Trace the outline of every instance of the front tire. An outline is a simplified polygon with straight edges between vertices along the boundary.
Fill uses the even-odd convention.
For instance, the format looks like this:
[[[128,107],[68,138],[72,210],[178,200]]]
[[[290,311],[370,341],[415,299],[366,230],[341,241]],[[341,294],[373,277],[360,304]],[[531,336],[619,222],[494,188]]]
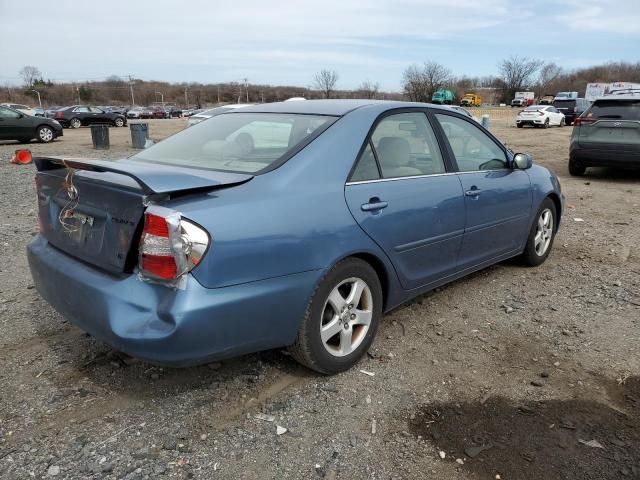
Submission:
[[[70,127],[74,129],[77,129],[81,127],[82,123],[80,119],[78,118],[72,118],[69,123]]]
[[[55,136],[55,135],[52,129],[48,126],[45,125],[43,126],[38,127],[37,132],[37,138],[39,142],[44,143],[48,143],[54,140]]]
[[[347,370],[357,363],[369,348],[375,336],[382,313],[382,289],[376,272],[368,263],[356,258],[347,258],[331,268],[317,286],[301,323],[296,341],[288,350],[298,362],[322,374],[334,374]]]
[[[123,127],[124,123],[124,121],[123,119],[118,117],[114,121],[114,126],[117,127]]]
[[[565,119],[563,118],[560,120],[559,127],[564,127],[565,125]]]
[[[548,256],[552,248],[555,236],[556,224],[557,226],[556,217],[557,214],[555,204],[548,196],[543,202],[536,216],[528,237],[525,249],[521,257],[522,262],[528,266],[537,266],[543,263]]]

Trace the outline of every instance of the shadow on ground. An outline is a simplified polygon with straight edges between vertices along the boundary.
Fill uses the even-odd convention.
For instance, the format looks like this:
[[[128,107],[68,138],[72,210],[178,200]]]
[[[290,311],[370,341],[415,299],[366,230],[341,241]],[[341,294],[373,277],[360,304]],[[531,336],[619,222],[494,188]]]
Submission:
[[[447,454],[446,461],[464,460],[462,468],[488,480],[496,478],[527,480],[554,479],[579,480],[640,479],[640,377],[631,377],[623,384],[608,388],[613,406],[586,400],[556,400],[516,403],[502,397],[491,397],[484,403],[435,403],[421,407],[410,426],[413,432],[431,439],[434,445]]]

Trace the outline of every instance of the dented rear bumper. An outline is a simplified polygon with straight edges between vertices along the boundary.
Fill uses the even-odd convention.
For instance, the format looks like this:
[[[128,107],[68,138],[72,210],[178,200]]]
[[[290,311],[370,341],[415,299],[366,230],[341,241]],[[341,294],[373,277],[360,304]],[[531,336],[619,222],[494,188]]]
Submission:
[[[317,270],[216,289],[206,289],[189,274],[185,289],[178,290],[140,280],[135,274],[119,276],[104,272],[75,259],[51,246],[43,236],[37,236],[27,247],[29,264],[36,288],[42,297],[70,322],[116,349],[153,363],[171,366],[188,366],[283,346],[293,343],[311,293],[323,272]]]

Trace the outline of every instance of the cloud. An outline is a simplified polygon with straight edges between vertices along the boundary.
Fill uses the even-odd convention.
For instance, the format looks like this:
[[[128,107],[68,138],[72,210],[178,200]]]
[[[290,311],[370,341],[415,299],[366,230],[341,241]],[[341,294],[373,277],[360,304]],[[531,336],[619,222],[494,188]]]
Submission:
[[[3,74],[15,75],[24,64],[38,65],[45,77],[78,80],[113,74],[178,81],[232,81],[248,76],[254,82],[307,84],[319,68],[334,68],[341,74],[340,87],[355,87],[364,77],[379,80],[383,88],[398,89],[403,68],[430,59],[446,64],[458,74],[491,74],[500,58],[513,54],[541,58],[558,54],[568,59],[587,56],[602,57],[606,52],[616,51],[616,59],[629,57],[611,48],[622,35],[634,35],[640,16],[640,1],[616,0],[615,5],[604,7],[596,0],[540,0],[524,4],[521,0],[336,0],[317,2],[302,0],[246,0],[240,1],[170,0],[111,0],[106,4],[68,0],[57,0],[55,8],[43,0],[31,0],[31,11],[47,13],[31,15],[26,22],[21,2],[0,0],[0,15],[3,19],[3,40],[0,44]],[[598,47],[567,42],[567,27],[574,32],[607,32],[610,36],[598,40]],[[540,27],[545,30],[544,42],[537,42],[522,32]]]
[[[565,13],[556,14],[555,18],[558,22],[573,31],[586,34],[590,33],[629,34],[636,37],[640,36],[640,30],[637,25],[640,20],[640,0],[618,0],[606,2],[599,0],[569,0],[560,3],[562,9]]]

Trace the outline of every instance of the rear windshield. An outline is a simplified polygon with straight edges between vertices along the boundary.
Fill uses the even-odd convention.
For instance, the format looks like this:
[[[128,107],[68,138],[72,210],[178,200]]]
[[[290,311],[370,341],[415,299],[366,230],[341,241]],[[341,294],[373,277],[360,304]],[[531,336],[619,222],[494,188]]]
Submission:
[[[129,158],[134,160],[230,172],[255,173],[268,168],[291,153],[298,146],[333,123],[337,117],[312,115],[261,113],[229,113],[212,117],[205,122],[200,122]]]
[[[576,100],[555,100],[552,105],[558,108],[571,108],[576,106]]]
[[[527,107],[524,111],[531,112],[540,111],[544,111],[548,107],[544,106],[529,106],[531,107]]]
[[[588,111],[583,115],[587,117],[593,118],[608,119],[606,118],[640,121],[640,98],[636,99],[622,100],[596,100]]]

